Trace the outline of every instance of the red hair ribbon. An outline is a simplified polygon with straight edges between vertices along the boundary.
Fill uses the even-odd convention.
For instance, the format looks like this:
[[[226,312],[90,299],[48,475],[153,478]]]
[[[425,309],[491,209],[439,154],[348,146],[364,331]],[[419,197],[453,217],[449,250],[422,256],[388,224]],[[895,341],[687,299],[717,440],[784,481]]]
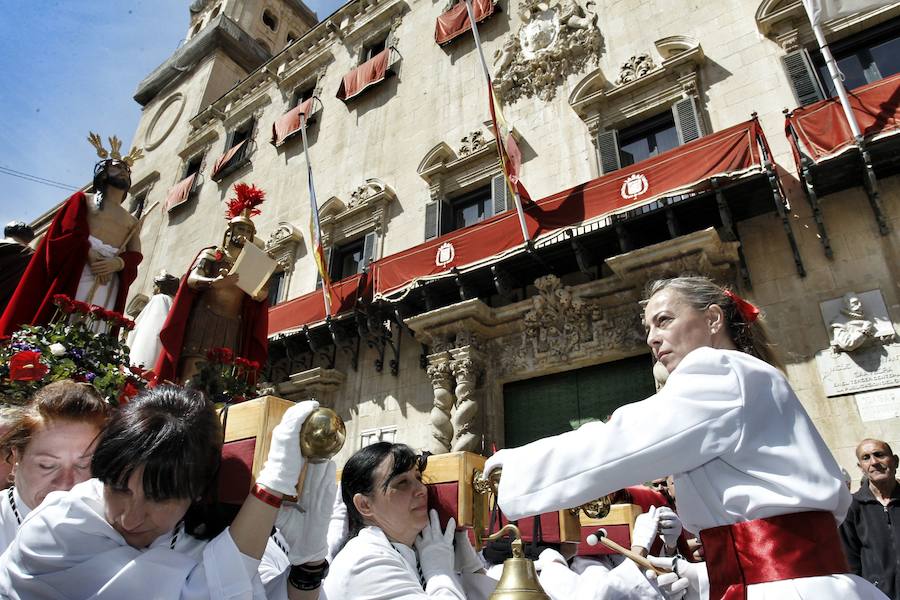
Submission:
[[[752,323],[758,319],[760,312],[759,308],[730,290],[724,290],[724,295],[731,299],[735,304],[738,312],[746,323]]]

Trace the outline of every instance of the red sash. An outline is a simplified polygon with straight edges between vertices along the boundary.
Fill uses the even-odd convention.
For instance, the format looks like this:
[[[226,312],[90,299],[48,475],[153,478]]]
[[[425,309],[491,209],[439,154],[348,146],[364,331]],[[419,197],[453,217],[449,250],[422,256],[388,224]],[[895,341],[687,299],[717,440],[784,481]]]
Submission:
[[[700,534],[707,563],[710,587],[710,600],[737,600],[746,598],[746,586],[753,584],[849,572],[834,517],[830,512],[814,511],[788,514],[702,530]]]

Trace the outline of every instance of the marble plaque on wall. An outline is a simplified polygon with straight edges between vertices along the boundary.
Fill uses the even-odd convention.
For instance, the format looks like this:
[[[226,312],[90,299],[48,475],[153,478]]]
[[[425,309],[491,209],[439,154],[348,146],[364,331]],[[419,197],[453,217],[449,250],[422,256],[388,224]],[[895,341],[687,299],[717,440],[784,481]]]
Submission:
[[[900,344],[880,344],[857,350],[851,353],[838,352],[828,349],[816,353],[816,363],[826,396],[837,396],[878,389],[900,386]]]
[[[886,389],[859,393],[855,397],[861,420],[865,422],[882,420],[896,418],[900,417],[900,388],[895,387]]]

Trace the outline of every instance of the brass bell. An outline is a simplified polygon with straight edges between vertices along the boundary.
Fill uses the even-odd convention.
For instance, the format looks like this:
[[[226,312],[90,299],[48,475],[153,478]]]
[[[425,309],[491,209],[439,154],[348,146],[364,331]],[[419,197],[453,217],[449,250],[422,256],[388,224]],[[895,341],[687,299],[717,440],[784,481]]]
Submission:
[[[495,540],[509,533],[513,534],[515,538],[511,545],[513,556],[504,561],[502,574],[494,591],[489,595],[489,600],[551,600],[539,583],[538,576],[532,560],[525,558],[522,539],[519,529],[514,524],[508,524],[485,540]]]
[[[302,456],[312,463],[319,463],[329,460],[339,452],[344,444],[346,436],[346,430],[344,422],[336,412],[328,408],[320,407],[309,415],[300,430],[300,449]]]

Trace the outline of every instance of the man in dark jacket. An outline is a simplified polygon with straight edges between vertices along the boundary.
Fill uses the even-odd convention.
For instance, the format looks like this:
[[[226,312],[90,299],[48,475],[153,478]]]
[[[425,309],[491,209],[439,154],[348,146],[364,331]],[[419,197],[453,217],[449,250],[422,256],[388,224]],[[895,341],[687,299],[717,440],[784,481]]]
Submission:
[[[898,460],[887,443],[881,440],[867,439],[861,442],[856,450],[858,465],[869,482],[853,495],[853,500],[846,518],[840,529],[843,543],[851,571],[856,574],[869,580],[890,598],[900,600],[900,488],[896,479]]]

